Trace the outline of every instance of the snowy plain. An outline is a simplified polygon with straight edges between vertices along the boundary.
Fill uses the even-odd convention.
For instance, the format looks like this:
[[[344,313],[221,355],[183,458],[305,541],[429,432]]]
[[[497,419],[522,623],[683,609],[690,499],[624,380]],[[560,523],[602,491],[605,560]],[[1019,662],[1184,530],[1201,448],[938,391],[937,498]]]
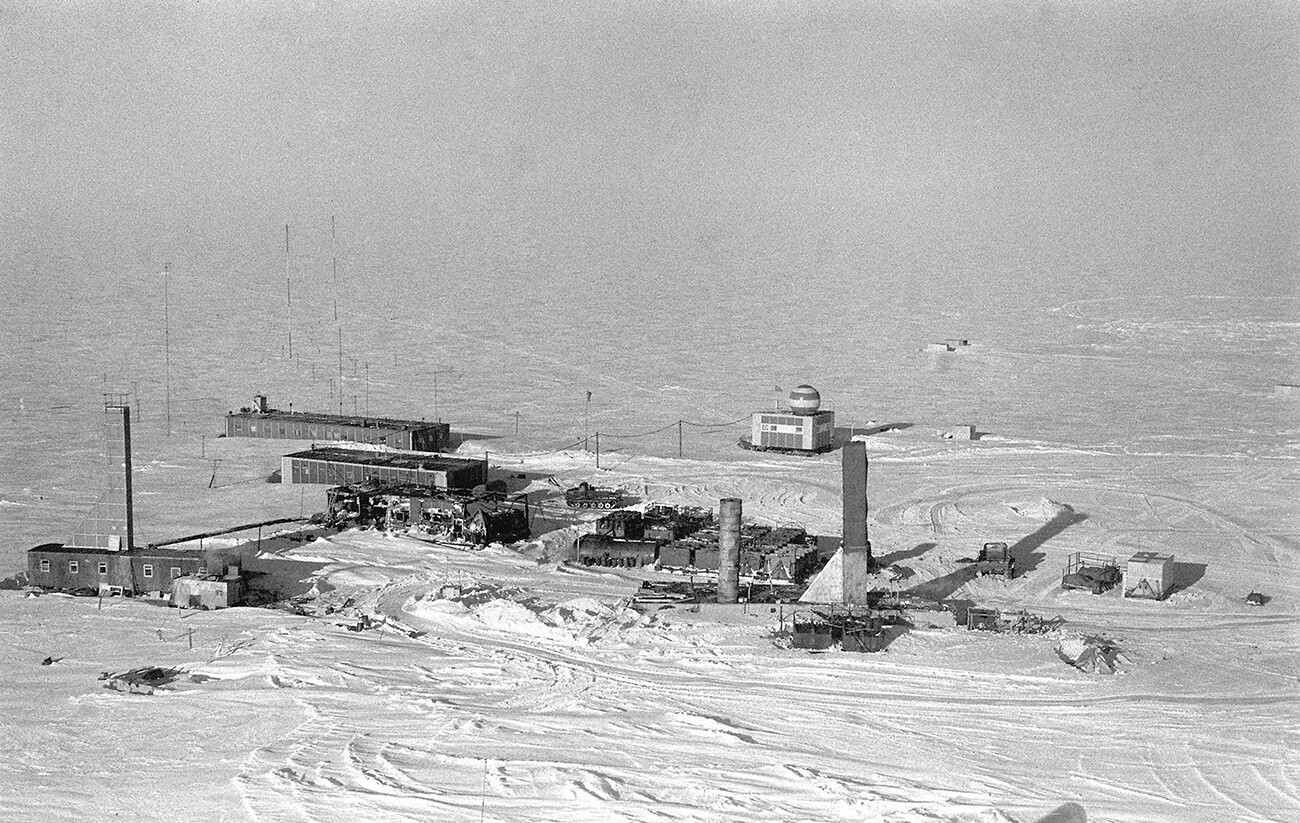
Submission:
[[[1284,367],[1296,344],[1290,308],[1214,297],[1168,299],[1136,320],[1104,300],[1028,310],[1020,328],[1047,324],[1051,333],[993,330],[972,315],[941,320],[973,343],[953,353],[900,352],[887,364],[829,347],[815,377],[787,362],[756,381],[720,371],[718,385],[666,387],[671,367],[653,356],[612,366],[563,346],[491,347],[468,342],[473,318],[429,314],[425,333],[449,341],[432,354],[406,346],[407,369],[433,371],[440,361],[471,363],[440,391],[441,412],[470,437],[460,453],[490,456],[501,472],[621,485],[650,501],[704,506],[739,495],[750,518],[838,533],[838,453],[815,458],[757,455],[736,449],[737,425],[692,431],[679,459],[674,431],[641,440],[605,440],[602,461],[568,445],[581,434],[581,390],[595,392],[593,426],[649,430],[690,410],[724,422],[771,401],[772,380],[817,382],[845,423],[912,422],[911,428],[868,436],[875,552],[906,569],[901,589],[1065,618],[1063,629],[1046,637],[988,636],[943,623],[919,626],[876,655],[794,652],[773,637],[779,616],[766,610],[638,615],[625,607],[636,577],[560,564],[570,531],[519,547],[469,552],[397,536],[350,532],[266,550],[301,559],[320,584],[316,618],[251,609],[185,615],[145,603],[0,595],[5,655],[5,805],[13,819],[172,818],[183,797],[214,819],[772,820],[1029,820],[1071,800],[1096,820],[1287,820],[1300,811],[1296,755],[1298,614],[1294,409],[1270,394],[1266,366]],[[198,345],[239,309],[235,300],[207,319],[190,308],[173,350],[173,434],[166,436],[158,373],[138,366],[144,403],[136,449],[144,540],[323,508],[323,488],[265,484],[288,444],[218,439],[223,411],[269,383],[304,408],[337,355],[319,342],[312,362],[208,350]],[[8,567],[21,568],[24,547],[64,535],[97,488],[97,405],[105,353],[138,365],[158,358],[112,324],[85,345],[82,371],[9,400],[4,484]],[[1189,586],[1161,604],[1059,590],[1065,556],[1074,551],[1172,551],[1189,576]],[[994,538],[1033,547],[1022,576],[1011,582],[963,578],[955,561]],[[104,691],[98,673],[143,665],[177,665],[193,680],[149,698]],[[1105,678],[1065,666],[1055,647],[1086,634],[1104,634],[1124,649],[1122,672]],[[414,414],[432,386],[371,367],[371,408]],[[979,409],[978,441],[943,441],[937,431]],[[362,612],[390,621],[386,632],[349,632],[345,625]],[[392,356],[378,341],[345,349],[375,362]],[[524,391],[551,377],[551,411]],[[1243,604],[1253,588],[1273,597],[1263,609]],[[528,423],[516,437],[508,412],[523,407]],[[21,356],[38,360],[46,350],[34,342]],[[880,375],[852,381],[855,364]]]

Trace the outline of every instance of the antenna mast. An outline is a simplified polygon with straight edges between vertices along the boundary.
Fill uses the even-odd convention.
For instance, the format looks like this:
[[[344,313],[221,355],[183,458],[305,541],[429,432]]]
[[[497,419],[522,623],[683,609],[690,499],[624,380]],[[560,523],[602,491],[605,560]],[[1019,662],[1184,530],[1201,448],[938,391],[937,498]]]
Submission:
[[[338,321],[338,303],[337,299],[338,293],[337,266],[337,252],[335,244],[335,218],[332,214],[331,219],[331,248],[333,256],[333,287],[334,309],[334,319],[337,324]]]
[[[169,338],[169,281],[170,263],[166,262],[164,266],[164,314],[165,318],[164,339],[165,369],[165,401],[167,434],[169,438],[172,432],[170,400],[170,361]]]
[[[289,224],[285,224],[285,263],[286,289],[288,320],[288,354],[291,361],[293,357],[292,336],[292,304],[291,289],[290,256]]]

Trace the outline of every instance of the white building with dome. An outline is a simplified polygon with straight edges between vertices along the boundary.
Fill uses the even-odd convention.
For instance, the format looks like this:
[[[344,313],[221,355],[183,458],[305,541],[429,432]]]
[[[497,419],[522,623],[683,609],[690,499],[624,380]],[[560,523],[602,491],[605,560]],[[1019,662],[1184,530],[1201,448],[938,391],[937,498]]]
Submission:
[[[751,418],[751,448],[762,450],[773,449],[814,452],[828,451],[834,447],[834,412],[820,409],[821,400],[819,392],[810,385],[800,385],[790,392],[788,410],[756,411]]]

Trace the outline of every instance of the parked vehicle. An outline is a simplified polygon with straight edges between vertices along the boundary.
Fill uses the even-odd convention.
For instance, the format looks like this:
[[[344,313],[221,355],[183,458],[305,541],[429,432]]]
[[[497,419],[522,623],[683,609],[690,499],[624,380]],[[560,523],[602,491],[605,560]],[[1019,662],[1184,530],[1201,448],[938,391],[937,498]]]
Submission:
[[[1015,561],[1006,542],[986,542],[980,552],[975,567],[976,576],[991,575],[1001,576],[1011,580],[1015,575]]]
[[[578,486],[565,490],[565,502],[570,508],[585,509],[614,509],[621,505],[623,497],[623,491],[616,489],[595,487],[583,481]]]
[[[1069,558],[1062,580],[1062,587],[1066,589],[1078,589],[1087,590],[1099,595],[1118,585],[1122,578],[1122,573],[1116,558],[1087,552],[1076,552]]]

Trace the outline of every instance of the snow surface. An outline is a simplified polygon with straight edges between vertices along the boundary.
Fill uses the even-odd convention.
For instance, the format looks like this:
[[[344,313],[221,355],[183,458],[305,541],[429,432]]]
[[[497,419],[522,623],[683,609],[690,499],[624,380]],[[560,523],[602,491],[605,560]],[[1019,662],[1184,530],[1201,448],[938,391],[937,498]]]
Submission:
[[[780,615],[765,608],[664,609],[648,617],[626,608],[634,576],[556,563],[571,538],[469,551],[366,530],[266,548],[316,571],[315,618],[247,608],[181,615],[147,602],[1,596],[5,734],[3,786],[11,819],[84,819],[88,803],[103,814],[170,820],[181,797],[215,820],[1031,820],[1068,800],[1081,804],[1092,820],[1292,820],[1298,813],[1295,549],[1280,535],[1287,464],[887,436],[889,456],[873,460],[873,542],[878,554],[906,570],[902,589],[1066,618],[1047,636],[995,636],[923,621],[877,656],[793,651],[774,634]],[[740,494],[748,516],[830,529],[837,518],[835,459],[763,458],[725,463],[635,456],[601,480],[647,490],[650,500],[706,505],[720,496]],[[1200,577],[1163,604],[1060,590],[1060,569],[1069,551],[1175,551],[1179,562],[1206,565]],[[1014,581],[963,578],[958,561],[986,538],[1040,542]],[[140,665],[180,666],[188,676],[152,698],[106,691],[96,678]],[[1113,677],[1085,674],[1061,661],[1059,649],[1082,650],[1082,637],[1102,634],[1123,651]],[[593,455],[566,453],[518,460],[524,470],[566,482],[594,471]],[[245,456],[231,472],[255,474],[248,442],[221,442]],[[1263,609],[1243,604],[1256,582],[1274,597]],[[377,629],[348,631],[369,614]],[[300,492],[262,485],[259,496]]]

